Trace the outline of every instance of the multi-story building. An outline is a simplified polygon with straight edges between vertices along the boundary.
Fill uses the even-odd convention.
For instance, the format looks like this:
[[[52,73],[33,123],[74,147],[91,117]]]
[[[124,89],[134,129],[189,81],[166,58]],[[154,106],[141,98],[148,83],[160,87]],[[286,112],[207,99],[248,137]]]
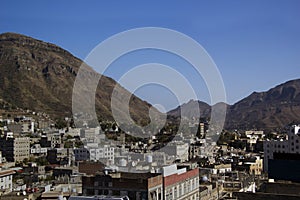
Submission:
[[[174,142],[170,143],[163,148],[162,151],[171,156],[172,156],[176,157],[174,158],[183,162],[188,160],[189,158],[189,147],[188,143],[181,142],[177,141],[179,142]]]
[[[80,148],[74,149],[75,160],[78,161],[88,161],[86,160],[94,161],[98,161],[102,159],[107,159],[112,165],[114,162],[114,150],[115,148],[108,145],[102,145],[104,146],[96,147],[90,147]]]
[[[49,163],[54,164],[67,165],[71,165],[71,163],[73,160],[74,155],[73,154],[73,150],[68,148],[56,148],[52,149],[48,149],[47,152],[47,159]]]
[[[40,144],[34,144],[30,149],[30,154],[36,155],[38,156],[47,155],[47,148],[43,147],[42,148]]]
[[[163,174],[162,172],[163,178],[164,199],[169,200],[195,200],[199,199],[199,169],[197,168],[189,170],[186,168],[177,169],[177,165],[169,165],[171,166],[163,167]]]
[[[90,153],[89,149],[85,148],[77,148],[72,151],[74,151],[75,161],[88,161],[90,158]]]
[[[30,138],[26,137],[18,137],[14,138],[1,138],[0,141],[0,150],[2,151],[3,157],[5,157],[7,161],[12,162],[20,162],[24,160],[25,158],[29,159],[30,153]]]
[[[82,141],[86,143],[95,142],[99,141],[99,137],[98,137],[100,133],[101,128],[99,127],[97,127],[95,128],[81,129],[80,132],[80,137]]]
[[[131,199],[140,200],[163,200],[163,193],[162,176],[158,174],[144,173],[112,173],[110,174],[105,174],[93,176],[84,176],[82,179],[82,183],[83,195],[91,196],[98,195],[108,195],[123,196],[127,196]]]
[[[161,168],[161,173],[131,173],[125,172],[99,173],[93,176],[84,176],[82,179],[82,183],[83,195],[91,196],[98,195],[106,195],[127,196],[132,199],[168,200],[172,199],[173,200],[195,200],[199,199],[199,172],[198,168],[193,168],[189,169],[185,166],[179,167],[175,164]]]
[[[40,143],[42,147],[53,148],[61,148],[63,145],[62,138],[62,134],[65,132],[58,130],[60,131],[54,130],[55,131],[51,130],[53,131],[47,133],[41,137]]]
[[[269,160],[273,160],[274,158],[274,153],[278,153],[295,154],[300,154],[300,127],[299,125],[295,125],[291,127],[289,132],[288,132],[286,140],[273,140],[265,141],[264,144],[264,171],[268,173],[268,168]]]
[[[11,170],[0,170],[0,197],[3,193],[4,194],[12,192],[13,185],[12,181],[13,177],[13,174],[15,174],[15,172]]]

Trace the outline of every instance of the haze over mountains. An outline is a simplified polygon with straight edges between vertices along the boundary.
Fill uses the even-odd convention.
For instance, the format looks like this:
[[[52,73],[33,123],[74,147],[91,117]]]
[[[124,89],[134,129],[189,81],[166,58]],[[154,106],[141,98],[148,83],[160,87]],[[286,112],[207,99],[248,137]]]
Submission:
[[[67,116],[71,116],[72,112],[72,94],[74,82],[79,68],[83,61],[75,57],[70,53],[58,46],[15,33],[5,33],[0,35],[0,99],[21,108],[26,108],[47,113],[55,117]],[[283,127],[292,122],[300,123],[300,80],[292,80],[276,87],[266,92],[254,93],[233,105],[227,105],[227,115],[225,129],[243,129],[258,128],[271,129]],[[96,107],[99,118],[103,120],[112,120],[110,97],[113,89],[117,83],[113,79],[103,76],[98,86],[96,94]],[[175,118],[180,116],[180,107],[186,107],[184,116],[191,116],[196,115],[194,107],[199,106],[201,113],[201,117],[210,117],[211,110],[211,106],[203,102],[197,101],[191,101],[169,112],[168,115]],[[144,122],[149,120],[148,116],[151,105],[144,101],[133,95],[131,99],[130,108],[130,115],[137,121]],[[97,75],[97,74],[91,67],[86,72]],[[123,87],[122,92],[129,93]]]

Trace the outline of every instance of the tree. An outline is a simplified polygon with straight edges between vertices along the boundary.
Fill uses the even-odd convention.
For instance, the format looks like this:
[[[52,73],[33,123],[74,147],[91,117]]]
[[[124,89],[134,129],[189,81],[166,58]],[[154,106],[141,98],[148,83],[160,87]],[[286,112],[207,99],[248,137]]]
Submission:
[[[56,120],[55,127],[59,129],[61,129],[67,127],[67,122],[64,120],[59,118],[59,119]]]

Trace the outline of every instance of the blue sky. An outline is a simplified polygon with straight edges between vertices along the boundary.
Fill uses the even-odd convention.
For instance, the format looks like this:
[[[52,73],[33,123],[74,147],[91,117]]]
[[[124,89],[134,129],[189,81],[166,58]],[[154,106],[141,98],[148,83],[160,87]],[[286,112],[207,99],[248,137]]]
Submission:
[[[227,94],[227,102],[232,104],[245,97],[255,91],[265,91],[276,85],[292,79],[300,78],[300,1],[294,0],[281,1],[277,0],[263,1],[255,0],[245,1],[134,1],[25,1],[3,0],[0,6],[0,32],[16,32],[49,42],[54,43],[66,49],[79,58],[84,59],[93,48],[101,42],[114,34],[134,28],[143,27],[162,27],[172,29],[183,33],[191,37],[201,44],[211,56],[218,67],[223,78]],[[147,50],[135,53],[119,58],[105,74],[117,80],[128,70],[136,65],[151,62],[157,62],[172,66],[189,79],[195,90],[199,99],[211,103],[204,81],[199,77],[195,76],[189,64],[173,55],[163,52]],[[165,88],[153,85],[142,88],[135,92],[140,97],[154,104],[162,104],[167,110],[176,107],[178,103],[174,95]]]

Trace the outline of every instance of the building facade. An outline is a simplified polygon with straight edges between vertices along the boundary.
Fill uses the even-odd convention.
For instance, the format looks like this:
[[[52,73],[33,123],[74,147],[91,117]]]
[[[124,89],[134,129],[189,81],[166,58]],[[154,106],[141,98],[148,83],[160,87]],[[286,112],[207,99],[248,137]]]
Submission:
[[[162,176],[158,174],[144,173],[127,173],[121,172],[123,173],[102,174],[102,175],[99,174],[95,176],[84,176],[82,179],[82,183],[83,195],[89,196],[100,195],[127,196],[131,199],[140,200],[163,200],[163,193]]]
[[[0,197],[3,193],[4,194],[12,192],[13,185],[12,181],[13,179],[13,175],[15,172],[11,170],[0,170]]]
[[[25,159],[29,159],[30,153],[30,138],[26,137],[19,137],[15,138],[1,138],[0,141],[0,149],[2,150],[2,154],[4,158],[5,157],[7,161],[12,162],[21,162]]]
[[[288,132],[286,140],[275,140],[265,141],[264,144],[264,171],[268,173],[269,161],[274,159],[274,153],[296,154],[300,154],[300,127],[299,125],[295,125],[291,127],[289,132]]]
[[[186,167],[178,170],[176,165],[169,165],[171,166],[163,167],[163,177],[164,199],[167,200],[198,200],[199,198],[199,169],[197,168],[187,171]]]

